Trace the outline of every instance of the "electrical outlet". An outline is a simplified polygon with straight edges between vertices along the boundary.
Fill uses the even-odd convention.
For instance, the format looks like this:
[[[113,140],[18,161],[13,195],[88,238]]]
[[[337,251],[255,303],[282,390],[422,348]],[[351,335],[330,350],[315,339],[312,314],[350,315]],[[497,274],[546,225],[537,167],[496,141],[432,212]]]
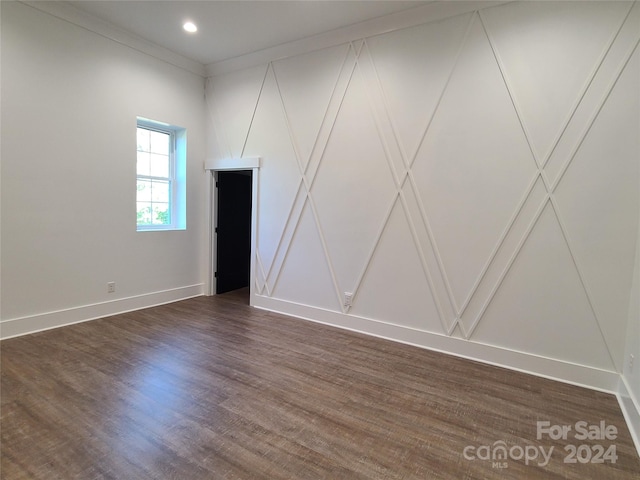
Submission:
[[[633,373],[634,361],[634,355],[632,354],[629,355],[628,365],[629,373]]]
[[[344,295],[344,306],[347,307],[352,307],[353,293],[345,292]]]
[[[107,293],[115,293],[116,289],[116,283],[114,282],[108,282],[107,285]]]

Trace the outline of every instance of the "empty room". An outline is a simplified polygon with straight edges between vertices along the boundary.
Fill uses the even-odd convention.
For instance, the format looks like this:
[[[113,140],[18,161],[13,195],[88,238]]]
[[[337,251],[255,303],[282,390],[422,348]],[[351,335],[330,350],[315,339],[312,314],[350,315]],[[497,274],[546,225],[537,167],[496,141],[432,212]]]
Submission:
[[[4,1],[0,1],[0,370],[0,479],[414,480],[423,479],[639,479],[640,470],[640,1]]]

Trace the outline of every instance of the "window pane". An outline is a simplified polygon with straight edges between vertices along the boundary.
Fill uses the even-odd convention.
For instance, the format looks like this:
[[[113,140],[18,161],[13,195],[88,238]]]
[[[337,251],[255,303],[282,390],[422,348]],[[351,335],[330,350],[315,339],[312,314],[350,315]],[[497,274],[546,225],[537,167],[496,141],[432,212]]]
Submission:
[[[149,151],[150,147],[150,142],[149,131],[145,129],[137,127],[137,151]]]
[[[150,158],[149,153],[143,152],[138,151],[137,156],[137,175],[143,175],[150,176]]]
[[[152,224],[158,224],[162,225],[171,223],[168,204],[159,203],[153,203],[153,211]]]
[[[152,185],[152,189],[151,200],[154,202],[160,202],[169,203],[169,182],[163,181],[153,181]]]
[[[151,201],[151,195],[152,191],[151,186],[151,181],[147,180],[143,180],[137,179],[137,202],[147,202]]]
[[[169,177],[169,157],[164,155],[152,154],[150,156],[150,175],[157,177]]]
[[[146,224],[151,224],[152,218],[152,207],[150,202],[137,202],[137,225]]]
[[[169,155],[169,143],[170,135],[165,133],[151,131],[149,132],[150,136],[151,152],[160,154],[165,155]]]
[[[175,164],[174,163],[174,133],[168,129],[164,130],[163,125],[147,126],[144,122],[137,127],[137,160],[136,165],[137,177],[137,216],[138,230],[153,229],[159,227],[168,227],[173,226],[173,205]]]

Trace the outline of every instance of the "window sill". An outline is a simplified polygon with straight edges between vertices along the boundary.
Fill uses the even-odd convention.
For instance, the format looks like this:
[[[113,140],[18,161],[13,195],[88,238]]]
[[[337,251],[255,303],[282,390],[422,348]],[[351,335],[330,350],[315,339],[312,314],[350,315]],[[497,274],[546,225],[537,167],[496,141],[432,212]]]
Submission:
[[[137,227],[136,231],[139,232],[145,232],[166,231],[182,231],[186,230],[186,227],[166,226],[147,226],[143,227]]]

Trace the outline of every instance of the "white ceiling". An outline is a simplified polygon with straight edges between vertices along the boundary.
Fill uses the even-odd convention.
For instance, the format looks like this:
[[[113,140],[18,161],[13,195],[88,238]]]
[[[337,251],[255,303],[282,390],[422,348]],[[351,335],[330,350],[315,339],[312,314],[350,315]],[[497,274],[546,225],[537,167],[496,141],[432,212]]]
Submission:
[[[389,14],[431,3],[427,1],[381,0],[361,0],[333,1],[325,0],[271,1],[216,0],[194,1],[181,0],[167,1],[150,0],[142,1],[101,1],[86,0],[66,2],[74,7],[151,42],[205,65],[308,37]],[[181,27],[186,20],[194,21],[199,30],[194,34],[188,34]]]

